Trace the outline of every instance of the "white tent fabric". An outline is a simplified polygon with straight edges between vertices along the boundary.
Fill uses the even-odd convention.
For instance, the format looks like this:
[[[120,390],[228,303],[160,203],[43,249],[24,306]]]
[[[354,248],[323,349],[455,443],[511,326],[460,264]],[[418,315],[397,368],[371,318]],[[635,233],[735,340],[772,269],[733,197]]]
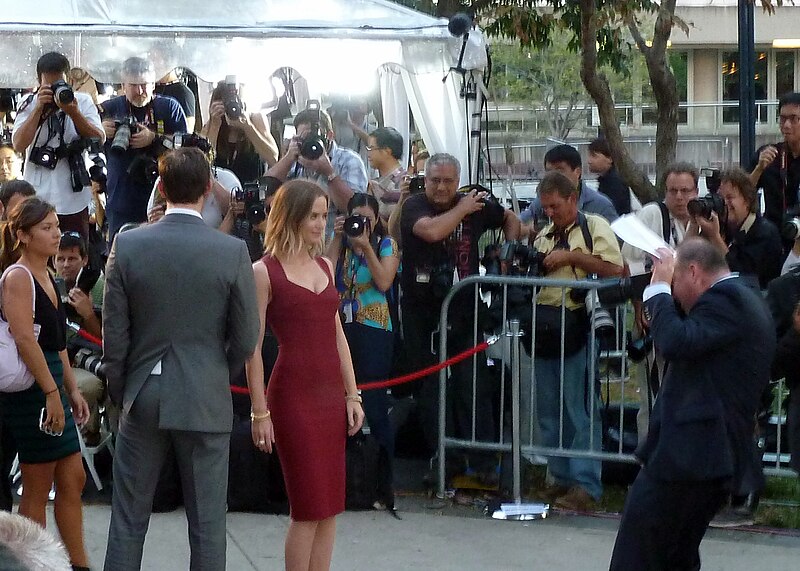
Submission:
[[[178,66],[189,68],[203,80],[213,82],[234,74],[253,93],[278,68],[291,67],[306,79],[312,94],[323,92],[358,93],[375,84],[380,68],[400,71],[404,90],[394,91],[389,86],[401,86],[397,78],[384,72],[381,81],[385,117],[407,135],[407,119],[400,110],[408,99],[430,152],[447,151],[463,159],[462,180],[469,178],[466,166],[467,127],[455,77],[442,84],[441,79],[456,61],[461,40],[450,36],[445,20],[432,17],[383,0],[38,0],[31,2],[5,2],[0,27],[0,87],[30,87],[36,85],[35,62],[44,52],[55,51],[63,52],[74,66],[84,68],[100,82],[119,82],[120,63],[132,55],[150,58],[159,76]],[[472,31],[463,67],[480,72],[486,65],[485,45],[481,32]]]

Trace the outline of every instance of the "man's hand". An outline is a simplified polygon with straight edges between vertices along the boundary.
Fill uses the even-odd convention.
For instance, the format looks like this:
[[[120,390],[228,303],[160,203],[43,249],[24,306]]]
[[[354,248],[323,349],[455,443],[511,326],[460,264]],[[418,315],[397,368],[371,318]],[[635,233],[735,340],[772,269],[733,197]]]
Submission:
[[[771,145],[764,148],[759,154],[757,168],[763,171],[767,167],[777,158],[778,154],[778,149],[774,146]]]
[[[86,319],[90,317],[94,314],[94,307],[91,298],[78,287],[74,287],[68,292],[69,303],[76,311],[81,318]]]
[[[114,119],[109,119],[102,120],[102,125],[106,135],[107,140],[112,140],[115,135],[116,131],[116,123]]]
[[[473,190],[461,198],[457,203],[456,208],[460,209],[464,217],[476,212],[481,211],[486,204],[482,201],[487,195],[487,193],[483,191],[480,192]]]
[[[699,234],[710,240],[721,236],[719,219],[716,212],[712,212],[710,220],[702,216],[692,218],[693,225],[699,228]]]
[[[660,248],[656,250],[660,257],[652,257],[653,263],[653,267],[651,279],[651,284],[664,283],[671,285],[675,267],[675,256],[671,249],[664,248]]]
[[[215,101],[211,103],[210,110],[210,122],[220,122],[225,114],[225,109],[223,101]]]
[[[36,108],[41,112],[50,106],[55,104],[54,96],[52,91],[50,85],[41,85],[38,90],[36,100]]]
[[[561,249],[557,249],[550,252],[543,261],[543,264],[548,272],[550,272],[562,267],[573,265],[572,260],[572,252],[569,250]]]
[[[326,177],[333,174],[334,170],[330,162],[327,152],[323,150],[322,154],[319,158],[312,160],[299,156],[299,144],[298,146],[298,156],[297,161],[306,169],[314,172]],[[291,143],[290,145],[290,151],[291,149]]]
[[[138,122],[138,131],[130,136],[130,148],[136,149],[140,149],[148,147],[156,140],[156,133],[147,128],[144,124]]]
[[[77,99],[73,99],[70,103],[65,104],[61,103],[57,100],[54,100],[58,108],[64,111],[67,116],[73,117],[77,114],[80,114],[80,108],[79,110]]]

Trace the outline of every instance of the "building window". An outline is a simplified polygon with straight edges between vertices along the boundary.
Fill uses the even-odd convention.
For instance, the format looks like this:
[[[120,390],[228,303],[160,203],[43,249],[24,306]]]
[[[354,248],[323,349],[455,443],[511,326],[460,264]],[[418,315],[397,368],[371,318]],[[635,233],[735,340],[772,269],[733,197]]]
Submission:
[[[739,102],[739,83],[740,75],[739,56],[738,52],[723,52],[721,69],[722,77],[722,101],[727,102]],[[762,122],[768,122],[768,106],[757,104],[768,100],[767,81],[767,52],[757,52],[754,68],[755,99],[757,106],[757,121]],[[723,123],[739,123],[739,105],[723,107]]]
[[[670,51],[667,54],[671,68],[675,78],[678,96],[680,104],[685,104],[688,99],[688,52],[684,51]],[[657,124],[657,109],[651,85],[648,79],[642,83],[642,98],[643,102],[642,115],[642,124]],[[687,110],[685,106],[678,109],[678,124],[686,124],[688,120]]]
[[[795,51],[775,51],[776,73],[776,98],[780,98],[783,95],[794,91],[795,79],[794,75],[795,67]]]

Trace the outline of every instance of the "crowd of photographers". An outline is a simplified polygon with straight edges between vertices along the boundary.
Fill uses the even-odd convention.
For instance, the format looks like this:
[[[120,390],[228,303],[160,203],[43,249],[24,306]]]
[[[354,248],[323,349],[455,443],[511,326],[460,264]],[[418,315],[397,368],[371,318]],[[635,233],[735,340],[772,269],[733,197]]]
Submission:
[[[55,205],[63,234],[54,266],[70,321],[81,334],[70,333],[70,358],[87,373],[77,377],[92,414],[83,434],[88,443],[99,439],[99,410],[105,403],[100,351],[103,259],[108,245],[126,226],[157,222],[164,214],[164,199],[157,190],[157,158],[172,148],[191,145],[205,151],[213,168],[214,186],[201,214],[207,224],[246,240],[253,261],[261,257],[271,198],[284,181],[300,178],[314,180],[329,196],[328,255],[335,264],[343,321],[360,384],[437,363],[439,316],[444,298],[457,282],[480,271],[571,280],[643,275],[648,269],[645,253],[618,242],[609,225],[620,215],[631,212],[673,247],[689,236],[702,235],[723,252],[729,265],[766,294],[781,342],[774,369],[796,389],[800,338],[800,210],[800,94],[789,94],[780,100],[782,142],[759,149],[749,172],[739,169],[706,174],[709,195],[698,197],[699,170],[688,162],[670,165],[664,175],[664,200],[640,206],[615,170],[608,143],[598,139],[589,146],[588,168],[599,176],[597,190],[584,178],[582,156],[573,146],[558,145],[547,152],[536,198],[518,216],[479,185],[460,188],[461,166],[453,155],[413,150],[411,169],[401,163],[407,143],[396,129],[372,123],[368,106],[355,105],[328,113],[313,100],[292,119],[296,134],[279,147],[263,114],[246,111],[233,82],[220,82],[211,95],[208,121],[193,132],[185,114],[195,106],[173,72],[157,81],[149,61],[130,57],[122,66],[121,94],[98,105],[68,83],[70,64],[60,53],[42,55],[37,66],[38,88],[20,102],[12,135],[0,143],[0,213],[34,193]],[[536,295],[536,323],[529,323],[521,346],[537,373],[537,390],[532,395],[529,370],[522,369],[522,433],[536,433],[542,446],[597,452],[602,441],[599,399],[586,398],[595,389],[600,346],[590,346],[592,327],[600,341],[598,302],[586,291],[544,287]],[[498,384],[489,362],[477,358],[451,366],[447,431],[457,438],[498,441]],[[563,509],[590,510],[602,494],[599,459],[555,457],[548,460],[549,480],[540,495]],[[473,346],[475,330],[490,331],[501,325],[494,305],[473,313],[472,289],[465,289],[452,300],[447,348],[451,356]],[[650,356],[653,366],[633,368],[641,388],[639,438],[647,432],[647,414],[665,366],[649,339],[640,302],[633,298],[636,316],[630,351]],[[389,398],[384,391],[371,391],[363,400],[368,422],[386,457],[382,503],[391,503],[391,463],[394,447]],[[435,454],[438,445],[439,389],[434,374],[412,387],[428,454]],[[497,481],[494,455],[470,453],[455,469],[475,472],[482,480]],[[790,441],[798,451],[798,397],[790,401]],[[530,316],[531,296],[515,302]],[[14,446],[3,441],[4,462]]]

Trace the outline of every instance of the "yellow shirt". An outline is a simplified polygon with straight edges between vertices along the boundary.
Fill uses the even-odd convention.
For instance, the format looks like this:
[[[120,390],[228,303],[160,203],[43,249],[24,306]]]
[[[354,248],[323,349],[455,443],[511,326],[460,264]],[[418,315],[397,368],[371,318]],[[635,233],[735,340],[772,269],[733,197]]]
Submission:
[[[583,233],[577,221],[566,230],[568,243],[570,251],[577,250],[622,267],[623,261],[619,246],[615,236],[608,222],[602,216],[591,214],[584,214],[593,243],[593,248],[590,252],[583,238]],[[554,225],[550,223],[540,232],[533,244],[536,249],[544,253],[548,253],[555,249],[557,238]],[[577,266],[563,266],[549,273],[545,277],[555,279],[575,280],[587,278],[587,272]],[[553,287],[546,287],[541,289],[537,296],[537,304],[561,307],[561,288]],[[571,310],[583,307],[584,303],[573,301],[570,297],[570,288],[566,288],[566,307]]]

